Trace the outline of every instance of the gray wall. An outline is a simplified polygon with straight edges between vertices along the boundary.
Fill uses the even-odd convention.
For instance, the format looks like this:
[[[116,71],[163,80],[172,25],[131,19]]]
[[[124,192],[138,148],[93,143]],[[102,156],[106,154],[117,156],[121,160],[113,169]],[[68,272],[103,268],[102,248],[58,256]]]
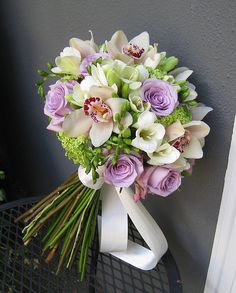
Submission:
[[[145,202],[149,210],[160,224],[167,237],[172,250],[180,267],[186,293],[201,293],[206,275],[218,212],[221,196],[234,115],[236,107],[235,86],[235,62],[236,58],[235,37],[236,24],[235,19],[236,6],[234,1],[199,1],[195,0],[161,1],[150,1],[132,0],[128,1],[96,0],[89,1],[75,0],[37,0],[10,0],[1,2],[2,26],[1,49],[4,49],[1,60],[1,70],[6,78],[1,84],[1,107],[2,127],[5,134],[5,143],[10,154],[15,174],[21,181],[28,195],[37,195],[48,192],[73,170],[74,166],[66,159],[54,135],[46,130],[47,120],[42,113],[43,105],[36,93],[34,82],[37,78],[35,72],[37,68],[43,68],[46,61],[53,59],[67,43],[71,36],[88,37],[88,30],[92,29],[98,42],[110,37],[114,31],[121,28],[131,37],[144,30],[148,30],[153,41],[158,41],[161,49],[179,57],[182,64],[194,69],[195,73],[191,79],[196,85],[201,99],[216,110],[208,116],[207,122],[213,127],[205,148],[205,158],[197,163],[193,176],[185,180],[182,192],[165,199],[152,196]]]

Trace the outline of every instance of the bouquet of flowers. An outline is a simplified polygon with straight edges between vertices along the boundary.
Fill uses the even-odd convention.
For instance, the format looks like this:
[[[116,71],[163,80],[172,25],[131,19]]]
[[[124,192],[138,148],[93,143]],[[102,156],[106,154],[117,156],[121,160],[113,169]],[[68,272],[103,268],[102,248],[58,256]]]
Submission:
[[[48,230],[43,239],[43,251],[48,253],[45,261],[49,262],[57,250],[60,249],[59,271],[63,264],[70,268],[79,250],[79,269],[82,280],[85,274],[86,258],[94,236],[101,196],[106,203],[113,197],[113,202],[109,204],[110,211],[120,205],[138,226],[139,218],[147,214],[139,200],[144,199],[150,194],[166,197],[180,188],[183,178],[192,174],[192,168],[196,159],[202,158],[204,141],[210,130],[209,126],[201,120],[212,109],[197,101],[197,93],[193,84],[187,80],[193,72],[185,67],[177,67],[178,59],[173,56],[167,57],[165,52],[158,52],[158,44],[150,44],[148,32],[144,32],[129,41],[123,31],[116,31],[109,41],[97,46],[91,32],[91,40],[84,41],[74,37],[55,60],[56,67],[48,62],[48,71],[40,70],[38,72],[42,78],[37,84],[39,93],[45,101],[44,112],[49,118],[48,129],[55,132],[65,151],[66,156],[79,166],[78,171],[54,191],[17,219],[28,223],[24,230],[24,239],[25,245],[36,235],[47,221],[52,218]],[[118,252],[127,249],[127,239],[122,249],[113,244],[102,251],[118,251],[115,256],[120,257]],[[44,84],[50,77],[56,79],[45,96]],[[107,218],[107,222],[117,231],[120,225],[116,225],[116,220]],[[106,226],[102,218],[101,245],[105,246],[103,240]],[[109,210],[107,206],[101,211],[105,218]],[[156,225],[149,219],[145,225]],[[161,255],[167,249],[165,244]],[[154,265],[147,265],[146,269],[150,268]],[[118,224],[123,221],[118,217]],[[138,208],[138,214],[133,215]]]

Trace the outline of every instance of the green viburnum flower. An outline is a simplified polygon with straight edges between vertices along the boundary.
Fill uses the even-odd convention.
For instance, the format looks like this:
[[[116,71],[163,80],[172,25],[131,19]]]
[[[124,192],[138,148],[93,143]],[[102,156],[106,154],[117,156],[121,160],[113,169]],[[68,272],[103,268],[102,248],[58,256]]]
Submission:
[[[81,164],[84,168],[86,165],[86,154],[85,150],[88,143],[88,137],[82,135],[76,138],[68,137],[66,136],[62,133],[58,133],[57,136],[58,138],[61,142],[62,146],[65,150],[65,155],[76,164]]]
[[[167,126],[173,123],[178,120],[182,123],[180,124],[185,124],[191,121],[192,120],[192,116],[191,112],[186,105],[180,105],[169,115],[168,116],[158,117],[157,121],[162,124],[166,125]]]

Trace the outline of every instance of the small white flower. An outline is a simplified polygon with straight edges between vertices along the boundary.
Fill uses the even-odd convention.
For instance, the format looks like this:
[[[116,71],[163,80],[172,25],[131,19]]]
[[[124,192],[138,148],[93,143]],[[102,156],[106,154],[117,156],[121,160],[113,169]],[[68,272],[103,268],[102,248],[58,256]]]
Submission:
[[[95,184],[94,185],[92,175],[92,171],[91,171],[87,174],[86,175],[85,169],[81,165],[78,170],[78,175],[81,182],[87,187],[91,188],[95,190],[99,190],[102,186],[104,182],[103,174],[105,167],[105,165],[101,166],[99,166],[96,171],[99,175],[99,179],[98,177]]]
[[[57,66],[57,67],[52,68],[52,70],[51,71],[55,73],[63,73],[72,74],[76,76],[80,75],[79,74],[81,61],[81,55],[79,51],[74,48],[70,47],[66,47],[60,54],[60,56],[56,57],[55,62]]]
[[[148,155],[150,158],[151,159],[147,162],[151,165],[161,165],[174,163],[180,156],[180,152],[174,147],[169,144],[170,143],[165,143],[156,149],[153,153],[149,153]]]
[[[163,125],[158,123],[155,123],[156,117],[154,113],[148,111],[144,111],[139,117],[138,121],[132,126],[137,128],[136,133],[136,137],[132,141],[132,145],[148,153],[152,153],[153,152],[161,145],[163,138],[165,134],[165,129]]]

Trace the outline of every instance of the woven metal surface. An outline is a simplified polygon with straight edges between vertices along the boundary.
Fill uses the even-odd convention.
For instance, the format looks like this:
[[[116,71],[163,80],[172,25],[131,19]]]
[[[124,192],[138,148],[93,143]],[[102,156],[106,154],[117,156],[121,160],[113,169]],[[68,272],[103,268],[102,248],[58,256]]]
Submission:
[[[72,269],[69,271],[65,269],[57,275],[55,273],[57,262],[57,257],[47,266],[41,254],[41,234],[26,247],[22,243],[22,232],[23,224],[14,224],[14,219],[32,205],[35,199],[15,202],[0,208],[0,293],[104,293],[181,293],[182,291],[178,271],[173,258],[169,251],[163,258],[155,269],[150,271],[141,271],[107,254],[98,253],[98,241],[96,236],[92,248],[89,252],[86,280],[81,284],[75,263]],[[143,244],[141,237],[133,225],[129,223],[129,238],[138,243]]]

